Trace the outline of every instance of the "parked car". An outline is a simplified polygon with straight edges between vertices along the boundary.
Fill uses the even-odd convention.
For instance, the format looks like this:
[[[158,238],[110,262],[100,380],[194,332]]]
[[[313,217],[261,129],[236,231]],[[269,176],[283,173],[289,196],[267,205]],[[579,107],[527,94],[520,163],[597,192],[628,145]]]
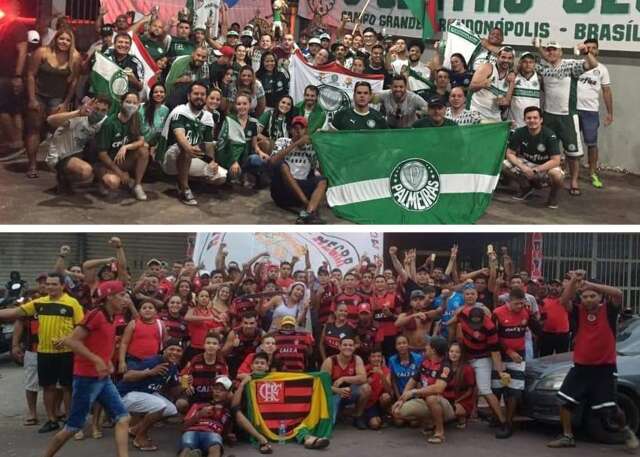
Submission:
[[[527,361],[526,372],[526,385],[522,405],[522,414],[542,422],[559,423],[559,409],[560,403],[557,394],[572,364],[572,353],[563,353]],[[640,317],[634,317],[621,325],[618,333],[616,346],[617,354],[618,382],[617,403],[624,412],[629,425],[636,433],[640,433]],[[603,443],[616,444],[624,442],[622,433],[609,433],[604,430],[598,417],[590,413],[590,409],[581,404],[573,413],[573,427],[582,429],[589,436],[595,440]]]

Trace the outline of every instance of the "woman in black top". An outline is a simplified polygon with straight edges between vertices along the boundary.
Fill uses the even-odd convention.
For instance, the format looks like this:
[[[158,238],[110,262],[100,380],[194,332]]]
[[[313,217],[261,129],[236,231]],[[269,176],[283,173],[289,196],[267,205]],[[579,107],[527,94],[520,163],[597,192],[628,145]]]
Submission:
[[[266,103],[266,107],[275,108],[278,101],[289,92],[289,80],[285,73],[277,69],[277,56],[271,51],[267,51],[262,55],[260,67],[256,75],[257,79],[261,82],[265,93]]]

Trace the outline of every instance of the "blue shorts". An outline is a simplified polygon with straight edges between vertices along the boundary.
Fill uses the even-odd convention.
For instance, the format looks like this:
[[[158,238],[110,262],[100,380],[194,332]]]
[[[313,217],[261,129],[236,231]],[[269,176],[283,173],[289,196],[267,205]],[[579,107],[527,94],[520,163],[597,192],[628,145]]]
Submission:
[[[223,442],[222,437],[218,434],[213,432],[195,431],[188,431],[183,433],[181,440],[181,444],[180,451],[187,449],[199,449],[206,456],[210,448],[217,445],[223,448]]]
[[[587,146],[597,146],[598,140],[598,131],[600,123],[599,117],[599,113],[590,111],[579,110],[578,112],[580,127],[585,142]]]
[[[100,379],[92,377],[74,376],[73,383],[71,410],[65,426],[65,430],[75,433],[83,428],[93,403],[97,402],[104,408],[106,412],[113,421],[117,422],[121,419],[129,415],[116,388],[110,377]]]
[[[347,406],[357,403],[360,395],[360,385],[350,385],[351,391],[351,396],[346,399],[342,398],[340,395],[334,394],[333,397],[333,422],[335,425],[337,418],[338,414],[340,410]]]

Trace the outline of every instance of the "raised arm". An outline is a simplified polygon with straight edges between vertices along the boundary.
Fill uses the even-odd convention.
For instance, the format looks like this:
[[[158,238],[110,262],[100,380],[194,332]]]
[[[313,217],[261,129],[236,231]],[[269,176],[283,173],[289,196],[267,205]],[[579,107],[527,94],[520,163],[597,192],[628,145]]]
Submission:
[[[408,279],[408,275],[400,261],[397,256],[398,248],[394,246],[391,246],[388,251],[392,262],[392,264],[402,283],[406,283]]]

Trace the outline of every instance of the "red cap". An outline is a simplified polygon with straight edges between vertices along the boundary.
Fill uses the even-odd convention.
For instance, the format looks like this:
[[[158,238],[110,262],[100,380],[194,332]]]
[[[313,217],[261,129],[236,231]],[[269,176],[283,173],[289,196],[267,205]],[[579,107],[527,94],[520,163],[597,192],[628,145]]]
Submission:
[[[107,297],[113,295],[120,293],[125,290],[123,282],[118,280],[113,280],[111,281],[106,281],[101,283],[98,288],[97,293],[98,299],[102,301]]]
[[[232,58],[234,54],[234,48],[233,48],[230,46],[222,46],[219,50],[222,55],[228,58]]]
[[[291,126],[292,125],[293,126],[297,124],[299,124],[303,126],[305,128],[307,128],[308,124],[307,119],[303,116],[295,116],[292,120]]]
[[[367,303],[360,303],[358,307],[358,313],[366,313],[371,314],[371,312],[370,305]]]

